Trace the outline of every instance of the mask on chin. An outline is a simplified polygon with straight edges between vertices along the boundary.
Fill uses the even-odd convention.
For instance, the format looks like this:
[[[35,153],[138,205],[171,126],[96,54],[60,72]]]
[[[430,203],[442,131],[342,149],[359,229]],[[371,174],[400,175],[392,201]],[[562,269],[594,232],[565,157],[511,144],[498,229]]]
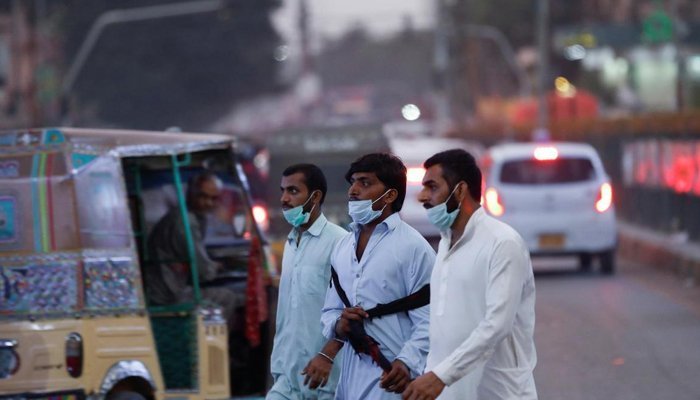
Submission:
[[[378,201],[388,193],[391,189],[387,191],[374,201],[368,200],[357,200],[348,202],[348,214],[354,222],[361,225],[365,225],[377,219],[382,213],[386,205],[380,210],[374,210],[372,207],[374,203]]]
[[[304,208],[310,200],[313,193],[309,197],[304,204],[291,208],[287,210],[283,210],[283,215],[286,221],[295,228],[305,224],[309,221],[311,212],[314,210],[315,204],[314,205],[309,212],[304,212]]]
[[[458,183],[444,202],[427,209],[427,214],[428,218],[433,225],[437,227],[440,231],[444,231],[450,228],[458,216],[461,204],[461,202],[456,209],[451,212],[447,212],[447,204],[459,185]]]

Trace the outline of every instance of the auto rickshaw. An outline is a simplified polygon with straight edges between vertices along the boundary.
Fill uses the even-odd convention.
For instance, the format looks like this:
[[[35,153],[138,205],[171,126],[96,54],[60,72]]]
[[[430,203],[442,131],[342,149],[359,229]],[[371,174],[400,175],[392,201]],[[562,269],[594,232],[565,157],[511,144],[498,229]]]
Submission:
[[[266,289],[268,249],[252,214],[246,178],[237,161],[235,138],[221,135],[65,128],[25,130],[0,133],[0,399],[96,399],[119,400],[163,399],[223,399],[237,393],[265,390],[268,350]],[[214,173],[224,183],[219,207],[208,217],[205,245],[211,256],[226,267],[213,282],[199,282],[190,231],[187,225],[187,260],[193,296],[189,301],[172,304],[153,304],[144,288],[148,284],[145,270],[157,263],[147,242],[150,229],[173,206],[187,220],[186,186],[189,177],[204,171]],[[219,307],[201,297],[204,285],[216,285],[244,292],[247,300],[241,312],[246,327],[240,332],[229,332]],[[230,354],[236,362],[229,364]]]

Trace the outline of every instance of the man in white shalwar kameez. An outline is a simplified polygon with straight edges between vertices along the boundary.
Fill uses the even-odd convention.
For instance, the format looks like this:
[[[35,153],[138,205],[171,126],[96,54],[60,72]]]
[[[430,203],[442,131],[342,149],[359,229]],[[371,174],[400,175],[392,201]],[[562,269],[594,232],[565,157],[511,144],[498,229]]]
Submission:
[[[412,382],[403,393],[403,399],[477,400],[536,400],[537,396],[533,375],[536,359],[534,340],[535,308],[535,287],[528,249],[519,235],[509,226],[491,217],[480,207],[481,185],[481,173],[473,157],[463,150],[456,149],[436,154],[424,163],[426,170],[419,199],[427,209],[429,218],[442,232],[435,266],[431,278],[430,347],[425,373]]]

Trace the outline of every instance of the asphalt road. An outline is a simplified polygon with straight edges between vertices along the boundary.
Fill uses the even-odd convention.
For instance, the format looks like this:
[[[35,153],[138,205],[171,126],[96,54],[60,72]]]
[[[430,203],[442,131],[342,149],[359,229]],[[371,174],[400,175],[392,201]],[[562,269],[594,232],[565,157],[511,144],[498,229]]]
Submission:
[[[618,273],[613,277],[602,276],[595,272],[581,273],[576,270],[575,260],[567,259],[535,260],[537,302],[536,342],[539,362],[534,372],[540,400],[642,400],[700,400],[700,287],[680,280],[671,273],[647,266],[637,265],[618,260]]]

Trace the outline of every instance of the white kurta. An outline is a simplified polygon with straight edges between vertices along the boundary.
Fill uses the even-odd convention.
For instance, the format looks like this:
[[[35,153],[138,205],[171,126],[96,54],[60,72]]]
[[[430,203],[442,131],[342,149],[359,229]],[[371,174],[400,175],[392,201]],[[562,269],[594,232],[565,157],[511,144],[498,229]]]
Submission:
[[[519,235],[509,226],[489,216],[480,208],[470,217],[462,237],[450,249],[450,232],[443,234],[431,280],[430,347],[426,369],[435,373],[447,385],[439,400],[496,400],[503,399],[532,400],[537,398],[533,375],[536,359],[534,340],[535,310],[535,284],[528,250]]]

